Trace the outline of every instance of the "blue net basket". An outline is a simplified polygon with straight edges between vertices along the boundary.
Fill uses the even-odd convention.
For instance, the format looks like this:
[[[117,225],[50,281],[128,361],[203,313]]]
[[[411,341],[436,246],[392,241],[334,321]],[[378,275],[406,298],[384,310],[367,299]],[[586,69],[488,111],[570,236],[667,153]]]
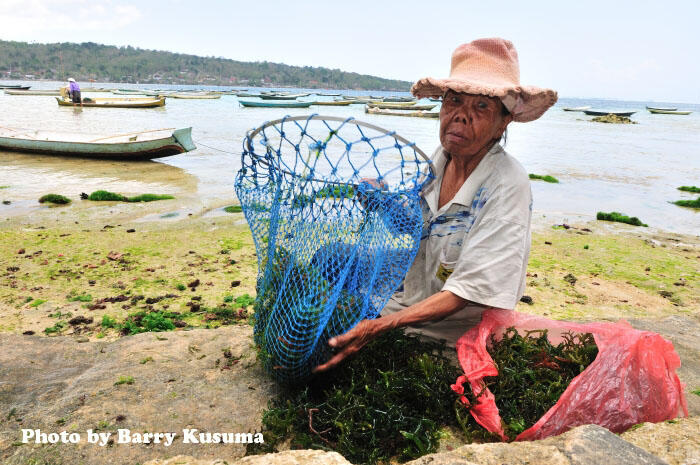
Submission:
[[[308,377],[313,367],[326,361],[332,355],[327,340],[345,332],[364,319],[376,318],[405,275],[415,257],[421,236],[422,216],[419,201],[420,188],[433,177],[431,163],[421,150],[396,133],[353,119],[313,115],[285,118],[267,123],[249,132],[243,143],[242,166],[236,178],[236,192],[254,239],[258,261],[258,271],[254,337],[265,368],[282,382],[297,383]]]

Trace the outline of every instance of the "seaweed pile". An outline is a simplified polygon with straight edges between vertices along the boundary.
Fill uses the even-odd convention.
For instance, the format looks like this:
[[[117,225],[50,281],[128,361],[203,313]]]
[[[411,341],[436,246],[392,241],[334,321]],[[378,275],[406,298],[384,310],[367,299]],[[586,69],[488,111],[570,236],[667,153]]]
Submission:
[[[623,214],[615,211],[608,213],[598,211],[595,219],[603,221],[620,222],[636,226],[640,226],[647,227],[648,225],[643,223],[639,218],[635,217],[630,217]]]
[[[455,413],[455,397],[449,386],[461,371],[444,355],[445,345],[424,342],[397,329],[379,337],[369,344],[356,356],[331,372],[312,378],[306,386],[283,388],[280,396],[271,402],[263,417],[264,445],[249,445],[248,454],[275,452],[279,445],[288,441],[292,449],[312,448],[337,451],[353,463],[381,463],[393,459],[407,461],[436,451],[443,426],[459,427]]]
[[[487,349],[499,371],[499,376],[483,378],[485,385],[494,395],[506,435],[511,441],[519,434],[532,426],[557,402],[572,380],[587,368],[596,358],[598,351],[592,333],[564,333],[562,342],[555,346],[549,341],[546,330],[525,331],[523,336],[514,327],[506,329],[502,339],[498,340],[492,334]],[[478,396],[473,393],[465,377],[460,377],[467,405],[475,405]],[[470,407],[466,406],[461,415],[458,409],[459,422],[464,423],[464,410]],[[474,435],[473,429],[463,425],[466,434]]]

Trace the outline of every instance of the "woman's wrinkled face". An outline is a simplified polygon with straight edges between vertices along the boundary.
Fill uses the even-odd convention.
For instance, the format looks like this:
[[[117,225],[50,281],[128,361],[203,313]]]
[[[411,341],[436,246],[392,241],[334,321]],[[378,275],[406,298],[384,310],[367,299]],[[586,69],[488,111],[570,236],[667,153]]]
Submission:
[[[512,119],[512,115],[503,115],[503,107],[499,98],[455,92],[449,89],[443,98],[440,114],[440,140],[443,147],[451,156],[464,157],[469,157],[477,154],[494,140],[500,139],[507,125]]]

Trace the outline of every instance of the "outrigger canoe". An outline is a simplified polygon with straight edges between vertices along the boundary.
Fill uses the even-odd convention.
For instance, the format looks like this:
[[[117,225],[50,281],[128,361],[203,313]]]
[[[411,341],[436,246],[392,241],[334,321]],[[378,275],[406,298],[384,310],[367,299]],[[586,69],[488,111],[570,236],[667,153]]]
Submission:
[[[10,95],[19,95],[42,96],[56,96],[60,95],[60,89],[52,90],[23,90],[5,89],[3,93]]]
[[[382,109],[373,107],[365,106],[365,113],[372,114],[386,115],[395,116],[414,117],[433,118],[439,118],[439,113],[437,112],[418,110],[420,111],[410,111],[394,110]]]
[[[4,128],[0,128],[0,150],[8,151],[37,153],[49,155],[72,156],[91,158],[131,160],[143,160],[164,157],[186,152],[196,149],[191,137],[191,128],[176,129],[172,128],[113,135],[103,135],[55,132],[51,131]]]
[[[246,107],[256,107],[279,108],[307,108],[315,102],[286,101],[252,101],[242,100],[238,99],[240,104]]]
[[[577,107],[565,107],[564,106],[563,111],[574,112],[582,112],[591,108],[590,106],[581,106]]]
[[[614,116],[628,117],[637,112],[635,111],[628,111],[596,110],[586,110],[582,111],[587,115],[594,116],[605,116],[611,114],[616,115]]]
[[[646,106],[646,109],[649,110],[653,110],[672,111],[677,111],[677,108],[675,107],[656,107]]]
[[[353,103],[358,103],[353,100],[338,100],[336,101],[317,101],[313,103],[313,105],[328,106],[347,106]]]
[[[692,111],[674,110],[668,110],[656,109],[648,108],[649,112],[653,114],[659,114],[680,115],[688,115],[692,113]]]
[[[402,103],[368,103],[368,106],[381,109],[398,109],[413,110],[417,111],[422,110],[431,110],[438,105],[434,104],[416,105],[415,103],[406,104]]]
[[[165,95],[169,98],[186,99],[221,99],[221,94],[197,93],[172,93]]]
[[[165,105],[165,97],[128,98],[84,98],[81,106],[85,107],[124,108],[144,108],[161,107]],[[80,104],[75,104],[69,99],[59,97],[55,97],[60,106],[80,106]]]
[[[23,90],[27,90],[32,86],[14,85],[0,85],[0,89],[6,89]]]
[[[311,94],[306,93],[308,94],[299,94],[279,95],[263,94],[261,93],[259,97],[262,99],[267,100],[295,100],[300,97],[305,97]]]

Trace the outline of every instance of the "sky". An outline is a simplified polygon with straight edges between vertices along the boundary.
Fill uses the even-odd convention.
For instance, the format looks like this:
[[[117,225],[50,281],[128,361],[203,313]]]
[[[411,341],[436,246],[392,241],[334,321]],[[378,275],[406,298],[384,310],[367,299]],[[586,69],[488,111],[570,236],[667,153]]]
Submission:
[[[242,61],[266,61],[305,66],[319,66],[410,81],[428,76],[448,77],[450,56],[457,45],[482,37],[501,37],[511,40],[519,53],[522,84],[553,88],[563,97],[603,98],[648,101],[700,103],[700,26],[700,1],[628,1],[624,0],[552,1],[467,1],[388,1],[374,0],[328,1],[139,0],[0,0],[0,39],[42,43],[63,42],[90,42],[229,58]]]

